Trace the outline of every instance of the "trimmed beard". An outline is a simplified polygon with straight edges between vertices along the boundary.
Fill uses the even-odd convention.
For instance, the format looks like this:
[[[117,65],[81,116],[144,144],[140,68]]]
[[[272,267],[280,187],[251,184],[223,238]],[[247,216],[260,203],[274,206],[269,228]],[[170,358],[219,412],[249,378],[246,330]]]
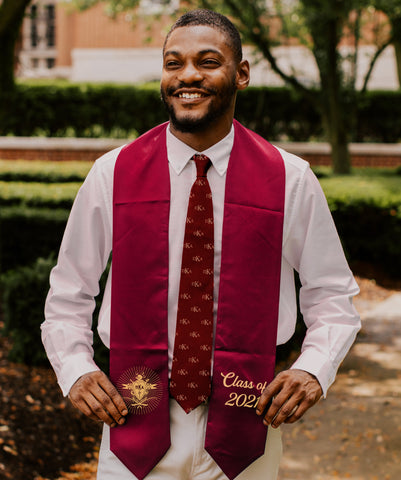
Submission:
[[[169,115],[170,121],[176,130],[185,133],[199,133],[207,130],[214,121],[222,116],[231,108],[233,96],[234,96],[237,90],[234,78],[232,83],[219,92],[208,90],[215,95],[220,94],[221,100],[217,106],[213,105],[213,101],[209,106],[208,110],[203,117],[199,118],[184,117],[180,119],[176,116],[174,108],[171,103],[168,102],[168,96],[173,94],[176,89],[168,89],[167,92],[160,88],[161,98],[166,109]]]

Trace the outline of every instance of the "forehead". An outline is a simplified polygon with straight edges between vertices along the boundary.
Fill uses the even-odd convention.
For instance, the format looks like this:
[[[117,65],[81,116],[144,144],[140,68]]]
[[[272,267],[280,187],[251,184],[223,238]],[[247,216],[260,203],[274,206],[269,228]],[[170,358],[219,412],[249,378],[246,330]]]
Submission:
[[[197,52],[211,50],[219,50],[224,55],[232,54],[232,49],[229,41],[228,34],[218,29],[204,25],[192,25],[194,26],[179,27],[172,31],[166,42],[163,54],[165,55],[173,52],[178,53],[182,53],[190,51]]]

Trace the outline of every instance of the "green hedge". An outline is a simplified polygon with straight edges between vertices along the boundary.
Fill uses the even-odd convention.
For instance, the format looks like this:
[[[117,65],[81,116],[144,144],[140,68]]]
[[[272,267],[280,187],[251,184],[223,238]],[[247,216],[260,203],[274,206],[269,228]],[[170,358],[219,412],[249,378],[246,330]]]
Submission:
[[[399,244],[401,221],[401,177],[392,171],[379,171],[375,169],[367,169],[350,176],[326,176],[324,171],[320,171],[320,180],[345,248],[348,257],[351,262],[360,261],[367,261],[382,268],[398,278],[401,274],[401,251]],[[57,252],[71,205],[79,184],[44,184],[6,182],[0,185],[0,205],[14,205],[0,208],[0,268],[4,271],[17,265],[24,265],[33,261],[39,256],[46,256],[52,252]],[[37,206],[48,207],[43,209]]]
[[[23,206],[47,208],[59,208],[70,209],[81,183],[55,183],[49,184],[30,182],[31,183],[21,182],[4,182],[0,181],[0,205],[5,206],[23,205]]]
[[[356,264],[360,262],[376,267],[378,271],[382,271],[388,276],[397,279],[401,279],[401,250],[400,246],[401,232],[401,209],[400,204],[389,204],[385,207],[366,202],[358,201],[351,203],[336,200],[331,203],[332,214],[342,241],[345,252],[351,264]]]
[[[361,99],[359,103],[357,124],[353,139],[354,142],[359,142],[398,143],[401,139],[401,124],[398,120],[401,116],[401,90],[391,91],[370,91],[366,92],[366,96]]]
[[[70,210],[56,209],[47,209],[29,208],[18,206],[16,207],[8,207],[0,209],[0,272],[4,272],[22,265],[27,265],[33,262],[39,257],[47,257],[53,253],[54,255],[58,252]]]
[[[30,266],[19,267],[0,276],[0,286],[2,290],[2,299],[4,322],[3,334],[8,335],[11,339],[12,347],[9,353],[9,360],[19,362],[29,365],[47,365],[48,361],[42,344],[40,326],[44,319],[43,309],[49,287],[49,277],[51,270],[55,264],[54,255],[45,259],[40,257]],[[96,307],[93,319],[95,361],[102,370],[108,372],[109,354],[108,350],[101,341],[97,333],[98,316],[109,268],[108,267],[100,280],[100,294],[96,299]],[[287,344],[277,347],[277,360],[281,367],[287,364],[291,355],[300,348],[305,331],[305,327],[301,316],[299,316],[295,335]]]
[[[140,88],[128,86],[70,84],[58,85],[50,82],[39,85],[19,84],[14,98],[9,99],[10,111],[1,117],[0,134],[4,135],[9,134],[20,136],[44,135],[53,136],[101,137],[105,136],[120,137],[134,136],[142,133],[167,119],[165,111],[161,103],[158,88]]]
[[[54,264],[70,209],[33,208],[26,205],[31,203],[45,205],[53,201],[52,205],[71,204],[78,185],[52,185],[28,183],[24,185],[9,183],[9,189],[15,189],[12,197],[1,188],[0,202],[14,200],[19,205],[0,208],[0,271],[5,272],[0,279],[4,298],[2,302],[7,333],[13,340],[12,359],[30,364],[39,364],[46,362],[39,335],[39,326],[43,319],[43,305],[48,286],[48,278],[50,270]],[[388,170],[367,169],[359,171],[351,176],[331,176],[328,169],[320,168],[318,173],[350,263],[365,262],[378,267],[396,279],[401,279],[401,250],[399,245],[401,236],[401,177]],[[302,337],[304,329],[299,321],[296,335],[290,344],[278,348],[278,360],[285,363]],[[100,347],[100,340],[95,336],[98,354],[97,362],[105,369],[107,364],[107,351]],[[63,192],[58,198],[54,197],[54,188],[59,189]],[[100,299],[96,299],[98,308]]]
[[[19,267],[0,276],[0,285],[2,293],[2,307],[4,319],[4,327],[2,333],[11,337],[12,348],[9,353],[9,359],[16,362],[20,362],[29,365],[47,365],[48,361],[42,344],[40,326],[44,319],[44,305],[49,287],[49,274],[55,263],[55,259],[52,255],[46,258],[38,258],[32,265]],[[108,368],[108,350],[104,346],[96,332],[97,320],[102,298],[102,292],[96,299],[96,307],[93,320],[94,330],[95,361],[105,372]],[[108,269],[100,280],[100,288],[103,293]]]
[[[82,183],[94,162],[68,161],[58,162],[19,160],[15,161],[5,160],[0,160],[0,182],[25,182],[48,183],[58,183],[77,182]]]
[[[322,127],[321,117],[312,104],[303,98],[296,92],[287,88],[250,87],[245,90],[238,93],[236,109],[236,118],[242,123],[265,138],[278,140],[281,139],[292,141],[307,141],[311,139],[322,138],[324,133]]]
[[[9,360],[25,363],[31,365],[41,365],[46,363],[46,355],[41,345],[40,332],[40,325],[43,321],[43,307],[49,287],[49,274],[54,262],[53,257],[46,260],[38,259],[33,267],[25,266],[9,272],[0,277],[0,282],[2,293],[2,307],[4,319],[4,326],[3,333],[12,339],[12,348],[9,354]]]
[[[146,131],[167,119],[167,115],[161,102],[158,85],[154,84],[139,86],[56,83],[51,81],[39,84],[19,83],[14,97],[7,98],[8,111],[0,114],[0,135],[30,136],[35,135],[93,137],[116,137],[131,138]],[[247,126],[269,139],[279,140],[304,141],[317,138],[322,139],[323,133],[321,116],[315,107],[291,89],[284,87],[251,87],[238,93],[236,117]],[[401,123],[393,120],[401,116],[401,91],[371,91],[358,100],[357,115],[357,123],[351,140],[356,141],[397,142],[401,140]]]

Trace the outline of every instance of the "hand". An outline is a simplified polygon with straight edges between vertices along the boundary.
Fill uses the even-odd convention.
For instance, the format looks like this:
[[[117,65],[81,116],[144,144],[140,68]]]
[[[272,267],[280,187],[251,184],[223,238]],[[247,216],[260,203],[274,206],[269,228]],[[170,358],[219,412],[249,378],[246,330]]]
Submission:
[[[86,374],[80,377],[71,388],[69,395],[69,399],[75,407],[91,419],[103,422],[114,428],[117,424],[121,425],[125,423],[125,416],[129,413],[124,401],[114,386],[103,372],[99,371],[95,371]]]
[[[256,409],[256,413],[261,416],[263,415],[263,422],[266,426],[270,425],[274,428],[278,427],[283,423],[293,423],[299,420],[309,408],[316,404],[322,395],[322,389],[316,377],[306,371],[294,369],[290,369],[282,372],[276,376],[274,380],[270,383],[262,393]]]

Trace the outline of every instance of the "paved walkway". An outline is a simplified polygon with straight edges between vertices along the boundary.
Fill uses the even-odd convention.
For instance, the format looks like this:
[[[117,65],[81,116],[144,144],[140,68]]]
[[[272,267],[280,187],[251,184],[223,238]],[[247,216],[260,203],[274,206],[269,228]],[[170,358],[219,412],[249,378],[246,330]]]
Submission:
[[[330,390],[327,399],[322,401],[307,413],[304,420],[292,426],[287,424],[283,429],[284,455],[279,480],[399,480],[401,476],[401,293],[396,293],[379,303],[356,299],[356,305],[361,314],[363,326],[355,344],[341,367],[335,383]]]

